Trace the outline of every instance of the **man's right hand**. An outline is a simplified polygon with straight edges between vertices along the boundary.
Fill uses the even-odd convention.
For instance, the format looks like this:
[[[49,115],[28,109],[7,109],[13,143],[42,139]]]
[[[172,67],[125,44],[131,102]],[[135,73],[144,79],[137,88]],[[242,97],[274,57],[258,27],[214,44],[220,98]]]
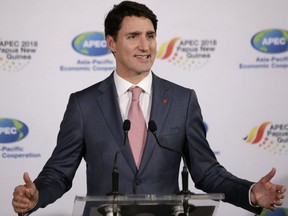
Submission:
[[[29,211],[35,207],[37,203],[39,198],[39,194],[35,184],[32,182],[27,172],[25,172],[23,176],[24,181],[25,183],[24,185],[20,185],[16,187],[15,187],[13,195],[12,204],[13,207],[15,212],[18,213],[24,213]]]

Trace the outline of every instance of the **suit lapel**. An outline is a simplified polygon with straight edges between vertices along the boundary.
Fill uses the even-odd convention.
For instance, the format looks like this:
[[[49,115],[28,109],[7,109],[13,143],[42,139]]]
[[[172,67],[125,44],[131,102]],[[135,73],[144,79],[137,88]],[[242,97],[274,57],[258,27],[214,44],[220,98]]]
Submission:
[[[161,131],[162,128],[165,122],[165,120],[169,112],[172,102],[172,98],[168,93],[168,88],[169,88],[166,83],[161,79],[155,75],[153,73],[153,81],[152,85],[153,89],[152,104],[150,118],[150,120],[154,120],[157,126],[157,131]],[[151,157],[157,143],[155,139],[155,138],[151,132],[148,132],[148,134],[144,152],[141,163],[140,167],[140,171],[148,164],[150,157]]]
[[[115,140],[115,145],[118,145],[119,149],[123,144],[124,138],[124,133],[122,129],[123,123],[118,102],[116,89],[113,77],[113,72],[108,78],[99,85],[99,89],[102,93],[102,95],[97,98],[97,101],[109,128],[110,128],[110,132],[113,136]],[[127,161],[133,172],[136,172],[136,167],[132,153],[130,147],[128,143],[128,137],[125,144],[126,145],[124,149],[123,148],[122,153],[124,157]]]
[[[150,116],[150,120],[154,120],[157,126],[157,131],[161,131],[162,127],[163,127],[168,114],[172,103],[173,98],[172,97],[169,93],[169,87],[165,81],[154,75],[153,78],[153,94],[151,112]]]
[[[97,101],[109,128],[111,133],[114,137],[115,141],[115,145],[118,145],[119,149],[123,144],[124,136],[122,129],[123,122],[120,111],[119,104],[117,98],[117,94],[112,72],[108,78],[99,85],[99,90],[103,94],[97,98]],[[160,78],[153,74],[153,80],[152,85],[153,91],[151,112],[150,116],[150,120],[154,120],[157,126],[157,131],[161,131],[162,127],[164,126],[165,120],[169,112],[172,102],[172,98],[168,92],[169,86]],[[140,172],[144,170],[150,159],[157,143],[152,133],[148,132],[145,148],[139,170]],[[137,171],[132,152],[127,139],[126,144],[127,146],[122,150],[122,154],[127,161],[133,172],[136,173]]]

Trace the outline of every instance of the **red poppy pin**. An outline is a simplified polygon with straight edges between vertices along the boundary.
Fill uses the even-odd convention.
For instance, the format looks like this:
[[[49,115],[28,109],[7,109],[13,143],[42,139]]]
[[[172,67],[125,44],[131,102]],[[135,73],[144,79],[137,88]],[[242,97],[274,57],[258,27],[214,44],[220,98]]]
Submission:
[[[162,102],[163,104],[167,104],[167,99],[163,99]]]

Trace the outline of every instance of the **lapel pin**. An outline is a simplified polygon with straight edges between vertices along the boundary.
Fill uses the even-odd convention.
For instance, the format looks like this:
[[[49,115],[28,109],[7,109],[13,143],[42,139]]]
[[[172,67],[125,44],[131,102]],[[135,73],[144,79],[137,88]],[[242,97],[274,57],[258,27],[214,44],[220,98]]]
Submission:
[[[163,104],[167,104],[167,99],[163,99],[162,102]]]

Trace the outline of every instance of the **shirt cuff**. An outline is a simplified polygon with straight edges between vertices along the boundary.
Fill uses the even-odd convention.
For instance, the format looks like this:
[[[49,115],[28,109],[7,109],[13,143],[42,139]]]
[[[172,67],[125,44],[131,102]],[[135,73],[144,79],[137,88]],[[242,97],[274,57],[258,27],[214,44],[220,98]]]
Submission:
[[[259,207],[261,206],[255,205],[253,204],[251,200],[251,197],[252,189],[256,183],[255,183],[253,184],[252,184],[249,190],[248,198],[249,200],[249,204],[254,207]]]

